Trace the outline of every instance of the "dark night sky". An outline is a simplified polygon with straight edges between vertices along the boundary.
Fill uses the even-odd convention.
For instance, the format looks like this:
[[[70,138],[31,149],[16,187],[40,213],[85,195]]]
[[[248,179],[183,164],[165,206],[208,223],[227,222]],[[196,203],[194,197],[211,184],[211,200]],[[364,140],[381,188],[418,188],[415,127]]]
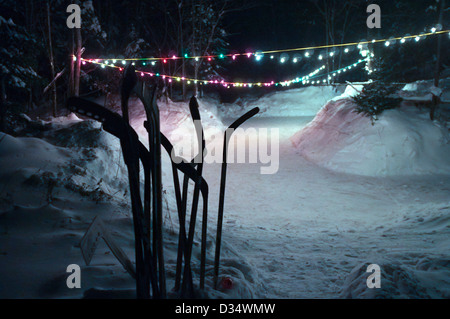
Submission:
[[[225,18],[224,26],[228,33],[229,49],[241,52],[254,52],[258,50],[267,50],[293,48],[314,45],[320,45],[325,43],[325,32],[321,18],[310,1],[304,0],[300,1],[290,0],[263,0],[259,6],[247,10],[234,12]],[[319,63],[299,63],[295,65],[288,63],[281,65],[277,59],[269,62],[266,56],[261,63],[253,60],[252,63],[233,63],[225,66],[226,70],[226,75],[238,81],[266,81],[267,79],[282,80],[309,73],[318,67]],[[314,25],[303,20],[301,16],[313,11],[317,15]],[[290,53],[291,59],[294,53]],[[239,59],[246,59],[244,56]]]
[[[261,2],[260,6],[243,11],[234,12],[225,19],[225,25],[227,30],[230,35],[228,39],[230,43],[230,47],[243,51],[250,50],[265,50],[284,47],[289,47],[302,45],[314,38],[320,41],[317,33],[312,37],[308,26],[302,22],[298,15],[301,10],[302,2],[307,8],[312,6],[306,1],[279,0],[266,0]]]
[[[234,11],[225,15],[222,26],[227,34],[226,41],[230,44],[221,52],[211,52],[215,54],[223,53],[228,54],[235,52],[239,53],[303,47],[308,46],[321,45],[326,43],[324,19],[311,0],[260,0],[250,9]],[[436,13],[427,9],[430,5],[435,4],[434,0],[403,0],[399,1],[381,0],[376,1],[382,7],[382,29],[374,30],[370,36],[366,25],[367,13],[367,0],[360,0],[350,15],[350,27],[347,31],[343,41],[338,34],[342,26],[344,12],[335,20],[336,31],[335,43],[348,42],[355,42],[374,37],[378,38],[402,35],[405,31],[412,34],[422,32],[424,27],[428,27],[436,22]],[[238,57],[237,61],[232,61],[228,59],[212,62],[220,66],[217,71],[224,79],[235,82],[283,81],[306,75],[320,67],[325,63],[317,60],[317,56],[325,51],[315,50],[311,59],[304,58],[302,51],[289,53],[289,62],[283,64],[279,63],[280,54],[274,54],[275,58],[270,60],[268,54],[259,63],[252,57],[250,61],[244,56]],[[128,16],[143,18],[146,22],[154,20],[156,24],[161,12],[150,13],[144,16],[135,16],[128,12],[125,5],[123,9],[126,14],[119,16],[121,22],[126,21]],[[353,63],[362,57],[357,50],[353,50],[350,54],[346,54],[338,64],[342,67]],[[355,81],[367,80],[365,72],[349,72],[344,80]],[[396,61],[405,61],[401,56],[408,53],[391,49],[387,57]],[[417,65],[417,60],[421,61],[432,60],[431,51],[427,50],[429,56],[419,57],[402,68],[406,70],[413,66]],[[123,4],[112,2],[115,12],[120,11]],[[296,53],[304,59],[294,64],[292,60]],[[345,0],[335,0],[338,8],[348,2]],[[108,5],[103,11],[108,12],[112,9]],[[170,51],[167,55],[178,54],[174,51]],[[337,65],[332,65],[335,70]],[[148,33],[147,38],[152,36]],[[404,46],[405,50],[410,47]]]

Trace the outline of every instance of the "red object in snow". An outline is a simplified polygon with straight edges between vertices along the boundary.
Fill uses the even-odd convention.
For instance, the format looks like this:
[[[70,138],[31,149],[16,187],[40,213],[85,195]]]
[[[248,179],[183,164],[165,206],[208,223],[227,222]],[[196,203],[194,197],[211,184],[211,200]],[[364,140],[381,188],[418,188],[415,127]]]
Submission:
[[[233,288],[233,282],[231,278],[229,277],[223,277],[221,280],[220,284],[223,289],[228,290]]]

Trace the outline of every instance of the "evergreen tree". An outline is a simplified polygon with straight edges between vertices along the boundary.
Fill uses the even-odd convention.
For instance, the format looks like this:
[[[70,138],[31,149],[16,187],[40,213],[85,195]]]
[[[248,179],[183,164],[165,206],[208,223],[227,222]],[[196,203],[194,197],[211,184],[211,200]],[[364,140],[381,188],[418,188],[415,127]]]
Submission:
[[[14,89],[27,87],[27,82],[35,78],[39,78],[35,70],[37,66],[35,59],[33,59],[32,53],[35,53],[36,47],[36,39],[26,31],[25,28],[15,23],[11,17],[6,17],[0,16],[0,35],[2,39],[2,48],[0,51],[0,71],[2,79],[6,82],[6,86]]]
[[[377,59],[373,61],[372,81],[369,84],[365,85],[361,93],[353,98],[357,105],[355,111],[358,113],[362,113],[371,118],[373,126],[378,117],[384,110],[393,109],[399,106],[402,99],[394,96],[398,89],[396,85],[388,82],[389,76],[389,71],[386,67],[381,59]]]
[[[0,131],[7,131],[6,122],[7,111],[22,112],[30,99],[33,81],[39,80],[40,78],[36,71],[38,68],[38,61],[35,56],[41,48],[37,42],[35,35],[28,33],[23,24],[23,15],[13,2],[2,2],[0,6],[0,36],[1,40],[0,59]]]

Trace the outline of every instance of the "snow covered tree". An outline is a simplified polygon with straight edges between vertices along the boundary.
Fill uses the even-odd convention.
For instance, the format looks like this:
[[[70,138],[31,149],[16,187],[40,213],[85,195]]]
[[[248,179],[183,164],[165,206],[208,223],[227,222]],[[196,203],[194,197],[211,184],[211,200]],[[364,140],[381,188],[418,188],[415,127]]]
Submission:
[[[207,56],[215,52],[223,50],[227,45],[225,40],[226,32],[220,25],[221,20],[227,9],[228,1],[212,3],[204,1],[192,1],[191,5],[189,23],[191,24],[188,41],[188,47],[190,48],[192,56]],[[195,59],[191,61],[194,71],[194,78],[197,79],[200,75],[209,76],[213,74],[217,75],[214,66],[210,63],[205,63],[204,59]],[[195,94],[197,91],[197,84],[195,84]]]
[[[134,25],[131,25],[131,30],[128,37],[128,44],[125,49],[125,56],[128,58],[138,58],[144,56],[145,52],[147,52],[150,48],[149,44],[141,37],[138,34]]]
[[[26,28],[14,22],[14,19],[20,15],[15,6],[5,1],[1,6],[0,27],[0,36],[2,40],[2,47],[0,50],[0,83],[1,87],[0,108],[0,130],[5,130],[5,118],[8,105],[14,102],[21,102],[25,105],[29,96],[31,88],[29,83],[40,78],[36,72],[38,65],[37,61],[33,56],[39,49],[36,39],[33,35],[27,32]],[[9,98],[14,96],[14,100]]]
[[[0,70],[2,79],[4,79],[7,85],[16,88],[26,88],[26,84],[29,79],[39,77],[33,67],[36,63],[29,56],[35,48],[36,41],[34,37],[27,32],[23,27],[16,25],[12,19],[0,16],[0,32],[2,40],[2,48],[0,51]]]
[[[71,81],[73,81],[73,88],[70,89],[76,95],[78,95],[80,90],[81,70],[81,56],[83,52],[83,45],[88,44],[95,50],[97,48],[104,49],[104,43],[107,39],[107,35],[103,30],[94,8],[93,1],[83,1],[81,8],[82,17],[82,29],[73,29],[73,36],[74,42],[72,45],[72,54],[77,57],[75,67],[71,67],[72,72],[71,77]]]
[[[360,94],[352,98],[357,104],[355,111],[358,113],[362,113],[371,118],[373,126],[379,115],[385,110],[392,109],[398,107],[402,99],[394,96],[398,88],[394,85],[388,82],[387,81],[388,77],[386,74],[386,69],[382,60],[377,59],[373,62],[374,72],[373,70],[372,82],[364,86],[364,87]]]

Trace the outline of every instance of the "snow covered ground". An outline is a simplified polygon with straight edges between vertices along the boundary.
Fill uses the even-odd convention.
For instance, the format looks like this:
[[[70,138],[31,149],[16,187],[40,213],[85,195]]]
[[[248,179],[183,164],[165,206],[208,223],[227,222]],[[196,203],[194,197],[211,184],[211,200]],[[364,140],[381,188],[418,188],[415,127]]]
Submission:
[[[224,243],[221,274],[233,278],[234,288],[223,292],[206,291],[208,297],[267,298],[374,298],[378,297],[423,298],[450,298],[450,176],[447,170],[428,169],[420,174],[380,174],[376,169],[369,174],[334,168],[347,167],[342,156],[338,166],[328,166],[311,158],[305,158],[294,144],[299,131],[307,132],[328,112],[322,108],[331,98],[344,109],[349,103],[338,101],[340,93],[328,88],[308,88],[275,93],[258,101],[218,106],[211,99],[200,102],[210,148],[217,142],[209,138],[251,107],[259,106],[264,112],[245,124],[245,128],[278,128],[280,132],[280,159],[278,173],[271,175],[260,175],[261,164],[230,164],[228,168],[223,239]],[[133,241],[124,167],[118,151],[119,143],[91,121],[81,121],[73,116],[48,123],[35,123],[35,128],[26,132],[30,137],[16,138],[0,133],[0,297],[78,298],[87,288],[120,289],[126,297],[134,286],[132,281],[104,244],[100,246],[90,266],[84,266],[78,245],[89,224],[96,215],[103,217],[120,246],[132,257]],[[170,288],[173,279],[177,222],[168,158],[164,155],[163,168],[166,210],[165,216],[167,265]],[[185,135],[194,135],[186,104],[161,102],[162,131],[175,143]],[[220,163],[206,165],[204,173],[210,189],[209,232],[207,285],[211,285],[212,264],[220,175]],[[432,148],[434,165],[438,168],[448,166],[448,159],[439,147],[446,144],[429,144],[441,135],[445,137],[445,130],[431,123],[416,142],[424,144],[423,149]],[[73,263],[82,266],[82,291],[66,289],[66,266]],[[382,289],[367,289],[367,264],[380,264],[382,275]],[[131,112],[134,126],[144,139],[142,106],[133,102]],[[369,137],[373,129],[369,122],[367,130],[357,136]],[[424,116],[414,113],[410,123],[416,124]],[[349,166],[357,160],[354,153],[348,152]],[[195,245],[194,261],[198,266],[199,247]],[[326,138],[312,134],[311,138],[322,143]],[[406,155],[398,150],[397,161],[403,161]],[[323,143],[323,152],[330,155],[328,144]],[[394,113],[398,121],[408,113]],[[381,123],[388,130],[391,122]],[[249,141],[255,141],[258,136],[251,136]],[[384,138],[379,143],[390,144]]]
[[[237,117],[249,110],[255,107],[260,107],[260,112],[259,116],[264,117],[302,117],[315,116],[324,104],[329,100],[339,95],[346,86],[329,87],[331,86],[312,86],[302,88],[292,89],[284,91],[276,91],[268,94],[258,99],[255,98],[241,99],[232,104],[224,104],[218,106],[218,110],[223,117]]]

